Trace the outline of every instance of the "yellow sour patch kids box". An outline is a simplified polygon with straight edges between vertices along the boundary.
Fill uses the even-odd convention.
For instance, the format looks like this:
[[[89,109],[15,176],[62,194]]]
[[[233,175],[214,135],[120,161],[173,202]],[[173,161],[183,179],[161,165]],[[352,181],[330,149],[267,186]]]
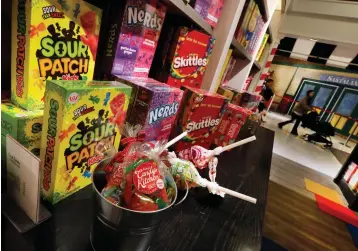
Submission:
[[[47,81],[45,98],[44,119],[42,135],[40,159],[41,159],[41,183],[43,196],[53,204],[54,204],[82,188],[90,184],[92,172],[96,166],[103,158],[96,148],[100,142],[104,143],[109,141],[118,149],[121,136],[118,127],[113,124],[120,124],[124,122],[130,96],[132,91],[131,87],[118,82],[94,81]]]
[[[13,19],[12,26],[12,58],[11,62],[12,66],[11,75],[12,80],[11,87],[12,91],[11,96],[12,102],[28,110],[35,110],[42,109],[43,105],[45,86],[45,80],[81,80],[92,79],[94,70],[102,11],[82,0],[12,0],[12,15]]]

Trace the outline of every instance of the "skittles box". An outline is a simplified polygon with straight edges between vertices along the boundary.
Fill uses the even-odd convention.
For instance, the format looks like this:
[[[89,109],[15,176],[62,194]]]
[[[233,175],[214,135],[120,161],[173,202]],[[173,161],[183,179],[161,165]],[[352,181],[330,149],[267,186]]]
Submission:
[[[26,0],[13,0],[12,13],[13,18],[12,27],[12,46],[11,95],[12,102],[28,110],[34,110],[43,109],[44,103],[44,96],[46,80],[79,80],[92,79],[93,75],[96,56],[99,30],[102,11],[82,0],[74,1],[64,0],[60,1],[54,0],[38,0],[34,1]]]
[[[240,130],[245,123],[247,118],[253,113],[249,110],[233,104],[228,104],[227,110],[225,112],[220,123],[217,131],[214,136],[214,144],[220,146],[225,146],[235,142]]]
[[[221,119],[227,107],[228,99],[216,93],[210,93],[200,89],[185,87],[184,90],[184,96],[178,117],[177,123],[172,135],[174,137],[180,134],[186,130],[189,134],[181,140],[175,145],[176,151],[180,151],[195,145],[199,145],[208,149],[212,143],[213,138],[212,136],[218,128]]]
[[[207,67],[214,43],[215,39],[212,37],[198,31],[184,27],[180,27],[177,31],[174,40],[169,43],[172,43],[172,47],[169,52],[164,63],[160,67],[164,69],[164,73],[161,73],[159,79],[163,82],[174,87],[180,88],[182,86],[187,86],[196,88],[200,88],[202,83],[203,77]],[[163,71],[163,69],[161,69],[157,71]]]
[[[132,88],[126,85],[117,82],[93,81],[47,81],[45,100],[44,118],[40,156],[41,162],[41,185],[44,198],[54,204],[84,187],[90,184],[93,171],[99,162],[104,158],[105,154],[99,150],[102,143],[111,143],[118,150],[121,134],[116,124],[124,124],[126,113]]]
[[[2,138],[1,142],[2,150],[2,156],[6,156],[6,135],[10,135],[26,148],[31,151],[34,155],[39,156],[40,150],[41,133],[42,129],[43,115],[43,111],[28,111],[21,108],[9,102],[1,103],[1,134]]]
[[[117,79],[129,85],[133,88],[133,94],[131,98],[129,112],[128,110],[127,122],[132,125],[141,125],[145,136],[144,141],[167,141],[174,126],[179,109],[183,94],[182,90],[167,85],[159,82],[153,79],[135,78],[124,78],[117,78]]]
[[[107,75],[109,74],[142,77],[147,77],[153,60],[166,12],[166,6],[157,1],[147,0],[128,0],[123,10],[121,1],[117,1],[112,4],[109,16],[107,37],[107,41],[104,50],[105,50],[102,68],[103,72]]]

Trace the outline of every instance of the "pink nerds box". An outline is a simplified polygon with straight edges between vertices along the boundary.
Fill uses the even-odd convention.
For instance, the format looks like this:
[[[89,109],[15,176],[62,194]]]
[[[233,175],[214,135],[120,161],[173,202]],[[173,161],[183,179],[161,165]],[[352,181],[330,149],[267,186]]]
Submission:
[[[124,10],[118,6],[120,1],[115,2],[111,8],[111,12],[109,16],[107,39],[102,69],[105,74],[122,75],[126,76],[147,77],[150,69],[166,13],[166,6],[155,0],[127,0]]]
[[[130,102],[126,121],[132,125],[136,125],[138,124],[143,126],[142,130],[145,134],[144,141],[155,141],[168,140],[176,119],[183,94],[183,91],[178,88],[173,87],[149,78],[136,78],[119,76],[121,77],[116,77],[117,80],[130,86],[133,88],[132,96]]]

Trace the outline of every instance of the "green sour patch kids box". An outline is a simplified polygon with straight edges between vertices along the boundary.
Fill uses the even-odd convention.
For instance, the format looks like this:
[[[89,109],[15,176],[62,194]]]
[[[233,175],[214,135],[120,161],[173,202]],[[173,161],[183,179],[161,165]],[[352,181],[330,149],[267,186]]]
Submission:
[[[103,155],[96,150],[96,146],[101,142],[111,142],[117,150],[118,149],[121,135],[115,123],[122,123],[124,122],[132,89],[128,86],[117,82],[103,81],[48,81],[46,89],[45,100],[44,118],[40,157],[41,159],[41,181],[42,191],[44,198],[54,204],[84,187],[90,184],[92,172],[99,162],[103,159]]]

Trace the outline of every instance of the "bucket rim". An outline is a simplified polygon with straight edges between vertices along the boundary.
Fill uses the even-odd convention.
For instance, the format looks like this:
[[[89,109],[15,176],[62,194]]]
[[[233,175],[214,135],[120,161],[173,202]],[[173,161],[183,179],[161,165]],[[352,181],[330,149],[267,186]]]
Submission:
[[[166,207],[159,210],[151,211],[139,211],[130,209],[116,205],[109,201],[100,193],[95,185],[94,180],[94,175],[98,168],[106,162],[110,160],[110,158],[106,158],[99,162],[97,166],[95,168],[92,175],[91,179],[92,183],[92,187],[97,194],[108,203],[117,208],[120,209],[135,213],[149,214],[158,213],[165,210],[170,208],[174,205],[177,198],[178,193],[178,189],[176,183],[174,182],[173,183],[175,186],[176,191],[175,196],[171,203],[171,204]],[[169,171],[165,170],[165,172],[166,172],[170,175]],[[174,181],[174,177],[173,180]]]

